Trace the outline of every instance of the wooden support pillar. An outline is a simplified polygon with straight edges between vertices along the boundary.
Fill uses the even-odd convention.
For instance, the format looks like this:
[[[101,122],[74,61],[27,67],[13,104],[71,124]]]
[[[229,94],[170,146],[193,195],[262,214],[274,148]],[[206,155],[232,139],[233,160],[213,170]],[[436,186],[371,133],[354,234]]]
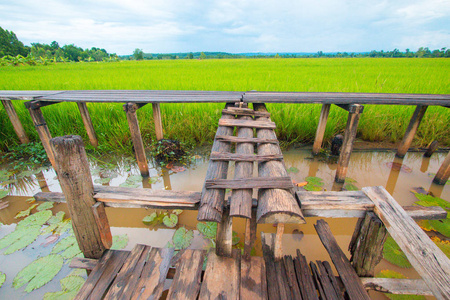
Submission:
[[[82,140],[80,136],[65,136],[53,138],[50,142],[52,148],[55,154],[55,161],[57,165],[59,183],[64,194],[72,221],[73,230],[79,246],[86,258],[100,258],[105,250],[109,248],[111,241],[109,239],[111,235],[106,214],[102,213],[101,208],[96,207],[97,219],[92,208],[96,203],[93,197],[94,191],[91,175],[89,169],[89,165]],[[100,217],[102,226],[98,227],[97,223]]]
[[[19,138],[21,144],[26,144],[30,142],[30,141],[20,121],[13,105],[12,104],[11,100],[1,100],[2,103],[13,126],[15,132]]]
[[[278,224],[277,225],[277,230],[275,238],[274,247],[274,257],[276,261],[281,260],[283,257],[282,241],[282,237],[284,232],[284,224],[280,223]]]
[[[245,241],[244,244],[244,253],[243,258],[249,260],[251,255],[251,251],[254,245],[256,238],[257,225],[256,220],[256,210],[252,210],[252,214],[250,219],[246,219]]]
[[[98,147],[98,139],[93,126],[86,103],[84,102],[77,102],[77,103],[82,119],[84,125],[90,141],[91,145],[95,147]]]
[[[375,273],[375,268],[381,260],[383,256],[383,247],[387,237],[387,231],[381,220],[372,212],[367,212],[364,219],[361,220],[356,227],[351,241],[349,246],[349,250],[352,256],[350,260],[359,277],[374,277]]]
[[[135,153],[139,168],[142,176],[147,178],[149,175],[148,165],[143,142],[136,113],[136,112],[139,107],[136,103],[128,103],[124,105],[124,110],[126,114],[131,135],[135,151]]]
[[[232,217],[230,217],[228,208],[224,208],[222,215],[222,221],[218,224],[216,236],[216,255],[221,256],[232,257]]]
[[[360,115],[362,113],[364,106],[356,104],[351,106],[351,110],[350,108],[346,127],[345,132],[343,144],[342,146],[337,168],[335,179],[336,182],[341,183],[345,181],[345,179],[350,159],[351,153],[353,149],[353,144],[356,136]]]
[[[163,131],[161,114],[160,103],[152,103],[153,112],[153,116],[154,120],[156,137],[158,141],[163,139]]]
[[[319,121],[318,126],[316,132],[315,141],[314,141],[312,153],[315,155],[319,154],[320,148],[321,150],[324,135],[326,127],[328,117],[331,105],[332,104],[323,104],[322,107]]]
[[[439,169],[436,175],[433,180],[434,183],[440,185],[445,185],[450,176],[450,151]]]
[[[25,105],[28,109],[34,125],[37,132],[41,140],[43,146],[52,165],[56,172],[58,172],[57,165],[56,167],[54,155],[51,145],[50,147],[50,140],[52,137],[49,130],[40,108],[33,108],[28,104],[31,102],[26,102]]]
[[[400,158],[403,158],[407,152],[410,146],[416,132],[424,115],[426,111],[428,106],[422,105],[418,105],[415,110],[406,131],[402,141],[397,151],[396,156]]]

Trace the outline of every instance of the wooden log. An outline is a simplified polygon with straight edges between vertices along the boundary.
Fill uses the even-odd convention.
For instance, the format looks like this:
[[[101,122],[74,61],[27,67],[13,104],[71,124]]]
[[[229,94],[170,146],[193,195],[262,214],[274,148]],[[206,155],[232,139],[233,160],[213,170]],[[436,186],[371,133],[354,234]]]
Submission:
[[[149,175],[148,165],[144,147],[137,117],[136,112],[139,107],[136,103],[128,103],[124,105],[124,110],[126,113],[127,118],[131,136],[139,169],[143,177],[148,177]]]
[[[351,154],[353,149],[353,144],[356,137],[357,130],[361,112],[363,109],[363,105],[354,105],[360,107],[354,112],[349,112],[347,123],[344,136],[344,140],[341,149],[335,178],[335,182],[340,183],[344,183],[346,175],[350,159]]]
[[[396,156],[400,158],[403,158],[407,152],[410,146],[416,132],[424,115],[426,111],[428,106],[424,105],[417,105],[406,131],[402,141],[399,146],[397,151]]]
[[[235,143],[268,143],[277,144],[280,142],[276,139],[265,139],[257,138],[251,137],[253,138],[248,138],[233,136],[217,136],[216,135],[215,140],[224,141]]]
[[[319,121],[318,126],[316,132],[315,141],[314,141],[312,153],[315,155],[319,154],[320,148],[321,150],[324,135],[326,127],[328,117],[331,105],[332,104],[323,104],[322,107]]]
[[[263,300],[267,299],[267,286],[266,273],[264,259],[261,257],[252,256],[251,258],[241,260],[240,289],[240,299],[258,299]]]
[[[361,278],[361,280],[366,289],[386,293],[396,294],[403,295],[416,295],[433,296],[433,294],[429,288],[426,284],[424,280],[420,279],[407,279],[385,278],[373,278],[367,277],[365,278]]]
[[[305,256],[302,255],[299,249],[297,249],[297,257],[295,257],[294,262],[295,269],[296,271],[297,279],[302,296],[303,299],[308,300],[319,300],[312,275],[307,263]]]
[[[275,261],[273,253],[273,241],[272,234],[268,233],[268,234],[261,232],[261,238],[262,250],[266,268],[266,278],[269,279],[267,286],[268,299],[282,299],[280,294],[280,290],[277,282],[275,281],[277,274],[275,266]]]
[[[436,174],[436,175],[433,180],[434,183],[440,185],[445,185],[447,182],[450,176],[450,152],[449,152],[446,157],[443,163]]]
[[[86,154],[81,136],[65,136],[53,138],[50,142],[52,148],[52,152],[55,153],[55,162],[57,166],[59,183],[64,194],[72,221],[73,230],[79,246],[86,258],[99,258],[108,247],[103,243],[102,236],[105,237],[112,235],[108,232],[109,226],[105,226],[100,229],[97,225],[94,214],[91,208],[95,203],[93,196],[94,190]]]
[[[346,289],[348,295],[350,299],[370,299],[361,282],[361,281],[345,255],[339,246],[336,240],[332,234],[329,225],[323,220],[318,220],[314,227],[315,227],[320,239],[330,256],[335,266]]]
[[[77,102],[77,103],[82,119],[84,125],[90,141],[91,145],[97,148],[98,146],[98,139],[94,129],[90,115],[85,102]]]
[[[222,216],[222,222],[218,223],[216,235],[216,254],[219,256],[231,257],[232,253],[232,218],[229,214],[229,209],[224,209]]]
[[[450,299],[450,261],[446,255],[437,247],[420,227],[406,213],[390,194],[381,186],[379,187],[366,187],[362,189],[366,194],[374,203],[376,208],[374,211],[383,222],[390,234],[405,254],[412,265],[433,292],[434,296],[438,299]]]
[[[96,202],[92,207],[92,213],[93,213],[96,224],[99,230],[101,240],[106,249],[110,249],[112,245],[112,237],[108,220],[106,213],[104,204],[101,202]]]
[[[259,162],[263,162],[275,160],[282,160],[283,156],[280,154],[261,155],[249,154],[228,153],[224,153],[212,152],[210,156],[210,160],[217,161],[225,161],[248,162],[252,162],[254,161]],[[238,146],[240,145],[239,143]]]
[[[261,129],[275,129],[276,127],[275,123],[270,121],[267,117],[260,117],[258,118],[263,118],[266,120],[255,120],[257,121],[251,120],[229,119],[220,119],[219,122],[219,126],[236,127],[243,127]]]
[[[360,229],[356,227],[355,231],[358,231],[357,235],[354,241],[350,244],[349,249],[352,256],[350,260],[359,277],[373,277],[375,274],[375,268],[383,257],[383,249],[387,236],[387,230],[379,218],[372,212],[367,212]]]
[[[11,122],[13,126],[14,130],[18,137],[21,143],[22,144],[26,144],[30,142],[30,141],[23,127],[21,122],[11,101],[12,100],[1,100],[2,103]]]
[[[434,140],[429,146],[427,149],[428,150],[424,153],[424,157],[431,157],[433,153],[437,150],[438,146],[438,141],[436,140]]]
[[[152,103],[153,115],[154,120],[156,137],[158,141],[163,139],[163,131],[161,114],[160,103]]]
[[[252,210],[250,218],[246,220],[246,227],[245,234],[244,249],[243,258],[247,260],[249,260],[251,255],[251,252],[256,240],[257,223],[256,222],[256,210]]]
[[[197,219],[200,221],[212,221],[219,222],[221,221],[225,195],[225,189],[207,189],[205,186],[202,191],[202,196]],[[206,175],[204,180],[223,179],[227,178],[228,167],[229,161],[210,161]],[[215,140],[212,147],[212,152],[230,152],[231,148],[231,143]],[[219,126],[216,132],[216,136],[231,135],[233,134],[233,128],[224,126]],[[233,115],[223,115],[222,119],[233,119]],[[231,103],[227,103],[225,108],[227,108],[233,105]]]
[[[272,189],[259,189],[258,194],[258,202],[257,217],[258,223],[304,223],[306,222],[298,205],[291,192],[283,189],[274,188]],[[283,161],[269,161],[258,163],[258,174],[260,178],[269,177],[267,178],[288,177]],[[265,155],[282,154],[280,146],[272,144],[258,144],[257,149],[258,155]],[[257,138],[264,138],[275,139],[277,134],[271,129],[256,129]],[[254,110],[265,112],[267,110],[264,104],[254,104]],[[270,122],[270,118],[258,117],[257,120],[261,121]]]
[[[276,188],[281,189],[289,189],[293,188],[292,178],[288,177],[276,177],[272,178],[264,177],[253,177],[251,178],[225,179],[205,180],[205,187],[209,189],[248,189],[252,188],[267,189],[272,189]]]

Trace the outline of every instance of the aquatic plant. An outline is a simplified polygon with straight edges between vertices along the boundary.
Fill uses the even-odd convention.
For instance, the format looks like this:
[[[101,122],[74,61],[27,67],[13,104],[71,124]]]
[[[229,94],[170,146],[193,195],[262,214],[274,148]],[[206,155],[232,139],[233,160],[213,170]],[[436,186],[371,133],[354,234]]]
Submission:
[[[127,234],[122,234],[124,235],[115,235],[113,236],[112,245],[110,249],[113,250],[119,250],[124,249],[127,245],[129,241],[129,238]]]
[[[438,197],[434,197],[430,195],[414,192],[415,197],[420,200],[414,203],[414,204],[428,207],[433,206],[438,206],[442,208],[447,211],[447,215],[446,219],[440,220],[422,220],[418,222],[423,229],[428,231],[433,230],[438,232],[444,235],[450,239],[450,203]]]
[[[167,247],[171,248],[175,248],[175,250],[180,250],[189,247],[193,238],[193,232],[192,230],[188,230],[184,227],[179,227],[175,232],[172,238],[172,241],[168,243]]]
[[[0,273],[0,288],[1,288],[3,284],[6,280],[6,274],[5,274],[1,272]]]
[[[184,210],[177,209],[172,211],[169,215],[169,211],[155,212],[154,212],[149,215],[145,216],[142,220],[143,223],[148,226],[155,226],[163,224],[164,225],[170,228],[171,228],[175,227],[178,223],[178,215],[180,215],[183,211]]]
[[[322,179],[318,177],[306,177],[305,180],[307,183],[307,185],[303,186],[303,190],[304,189],[308,191],[322,191],[323,189],[323,187],[322,187],[324,184]]]
[[[70,275],[65,277],[60,280],[61,291],[55,292],[47,292],[44,296],[43,300],[69,300],[74,299],[76,295],[81,288],[85,281],[85,279],[80,276],[74,275]]]
[[[61,257],[62,257],[66,260],[70,259],[80,254],[81,254],[81,250],[80,250],[75,237],[72,235],[70,235],[63,239],[55,245],[51,252],[52,254],[56,254],[60,253]]]
[[[400,267],[406,268],[410,268],[412,267],[406,256],[397,244],[393,238],[389,236],[386,240],[384,246],[383,251],[383,255],[384,259],[385,259],[391,263]]]

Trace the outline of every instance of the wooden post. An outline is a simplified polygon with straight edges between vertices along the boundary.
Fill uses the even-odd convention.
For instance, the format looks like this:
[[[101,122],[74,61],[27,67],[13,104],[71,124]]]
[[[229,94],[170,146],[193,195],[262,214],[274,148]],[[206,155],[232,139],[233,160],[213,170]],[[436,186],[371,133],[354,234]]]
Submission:
[[[359,277],[374,277],[375,273],[375,268],[381,260],[383,256],[383,249],[384,243],[387,237],[387,230],[379,218],[372,212],[367,212],[364,219],[356,228],[349,246],[349,250],[352,256],[350,260]]]
[[[158,141],[163,139],[163,131],[161,114],[160,103],[152,103],[153,112],[153,116],[154,120],[156,137]]]
[[[353,104],[354,109],[350,110],[345,131],[344,139],[339,158],[335,179],[336,182],[340,183],[344,182],[348,168],[350,158],[353,148],[353,144],[356,137],[357,130],[360,116],[363,110],[363,105]]]
[[[28,109],[34,125],[37,132],[40,138],[44,148],[51,163],[56,172],[58,172],[55,162],[54,154],[51,146],[50,145],[50,140],[52,137],[49,130],[40,108],[31,108],[29,105],[30,102],[26,102],[25,105]]]
[[[252,214],[250,219],[246,219],[245,241],[244,244],[244,253],[243,258],[247,260],[249,260],[251,255],[251,251],[254,245],[256,238],[257,225],[256,220],[256,210],[252,210]]]
[[[232,257],[232,217],[230,217],[228,209],[224,208],[222,215],[222,221],[218,224],[216,236],[216,255],[221,256]]]
[[[146,155],[145,150],[142,139],[136,112],[139,107],[136,103],[128,103],[124,105],[124,110],[126,114],[131,135],[135,151],[135,153],[139,168],[142,176],[144,177],[148,177],[149,173]]]
[[[82,119],[84,125],[90,141],[91,145],[95,147],[98,147],[98,139],[93,126],[86,103],[84,102],[77,102],[77,103]]]
[[[400,158],[403,158],[408,150],[410,146],[416,132],[424,115],[426,111],[428,106],[422,105],[418,105],[415,110],[406,131],[402,141],[397,151],[396,156]]]
[[[277,225],[277,230],[274,243],[274,257],[276,261],[281,260],[283,257],[282,241],[282,237],[284,232],[284,224],[280,223],[278,224]]]
[[[25,144],[30,142],[30,141],[20,121],[13,105],[12,104],[11,100],[1,100],[2,103],[13,126],[14,130],[19,138],[21,144]]]
[[[445,185],[450,176],[450,151],[439,169],[436,175],[433,180],[434,183],[440,185]]]
[[[438,141],[436,140],[434,140],[429,146],[427,150],[424,154],[424,157],[431,157],[433,153],[437,150],[438,146]]]
[[[80,136],[67,136],[53,138],[50,142],[52,148],[55,154],[55,161],[58,167],[58,178],[67,203],[72,222],[73,230],[79,246],[86,258],[100,258],[105,250],[108,249],[111,241],[105,240],[105,238],[111,237],[108,222],[105,214],[99,211],[98,216],[102,217],[102,225],[100,229],[97,224],[95,215],[92,208],[96,202],[93,197],[94,191],[91,175],[89,169],[89,165],[82,140]]]
[[[331,105],[332,104],[323,104],[322,107],[319,121],[318,126],[316,132],[315,141],[314,141],[312,153],[315,155],[319,154],[320,148],[321,150],[324,135],[326,127],[328,117]]]

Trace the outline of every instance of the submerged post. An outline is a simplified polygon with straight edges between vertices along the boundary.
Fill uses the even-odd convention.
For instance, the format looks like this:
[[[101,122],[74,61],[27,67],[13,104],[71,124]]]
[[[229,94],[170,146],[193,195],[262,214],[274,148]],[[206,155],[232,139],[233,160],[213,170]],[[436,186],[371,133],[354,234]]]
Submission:
[[[26,144],[30,142],[30,141],[24,129],[12,104],[11,100],[1,100],[2,103],[13,126],[15,132],[19,138],[21,144]]]
[[[332,104],[323,104],[322,107],[319,121],[318,126],[316,132],[315,141],[314,141],[312,153],[315,155],[319,154],[320,148],[321,150],[324,135],[326,127],[328,117],[331,105]]]
[[[77,102],[77,103],[82,119],[84,125],[90,141],[91,145],[95,147],[98,147],[98,139],[93,126],[86,103],[84,102]]]
[[[149,175],[148,165],[143,142],[136,113],[139,107],[136,103],[128,103],[124,105],[124,110],[126,114],[131,135],[135,152],[136,157],[141,175],[144,177],[148,177]]]
[[[105,250],[110,248],[112,242],[109,224],[106,216],[98,205],[93,197],[94,193],[93,185],[86,154],[83,142],[80,136],[72,136],[68,136],[52,138],[50,143],[55,155],[55,161],[58,168],[58,178],[67,203],[72,222],[73,230],[79,246],[86,258],[100,258]],[[101,226],[97,225],[99,215],[102,218]]]
[[[225,208],[222,215],[222,222],[218,223],[216,236],[216,255],[221,256],[231,257],[232,253],[232,218],[229,213],[229,209]]]
[[[447,156],[443,163],[439,169],[436,175],[433,180],[434,183],[437,184],[441,185],[445,185],[450,176],[450,151],[447,155]]]
[[[407,152],[410,146],[416,132],[424,115],[426,111],[428,106],[424,105],[418,105],[415,110],[406,131],[402,141],[397,151],[396,156],[400,158],[403,158]]]

